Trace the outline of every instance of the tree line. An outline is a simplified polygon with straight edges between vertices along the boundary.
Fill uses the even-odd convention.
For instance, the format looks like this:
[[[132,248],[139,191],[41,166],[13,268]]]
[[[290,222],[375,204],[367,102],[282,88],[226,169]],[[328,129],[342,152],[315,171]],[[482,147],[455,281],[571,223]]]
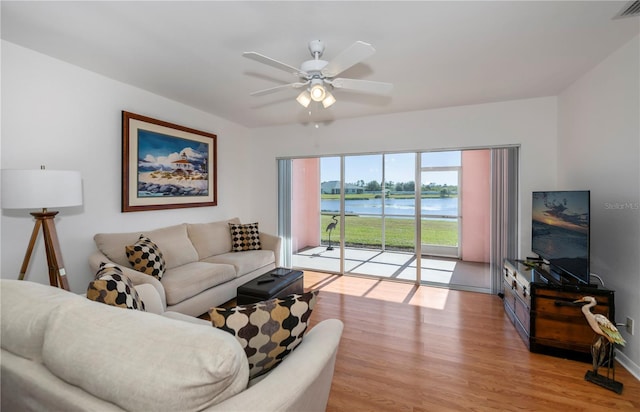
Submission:
[[[421,192],[457,193],[458,188],[457,185],[438,184],[434,182],[421,185]],[[401,182],[397,182],[389,181],[385,183],[385,188],[391,191],[402,192],[400,191],[409,192],[415,192],[415,181]],[[365,183],[364,180],[359,180],[355,183],[350,184],[361,187],[366,191],[371,191],[373,192],[382,190],[382,184],[375,180]]]

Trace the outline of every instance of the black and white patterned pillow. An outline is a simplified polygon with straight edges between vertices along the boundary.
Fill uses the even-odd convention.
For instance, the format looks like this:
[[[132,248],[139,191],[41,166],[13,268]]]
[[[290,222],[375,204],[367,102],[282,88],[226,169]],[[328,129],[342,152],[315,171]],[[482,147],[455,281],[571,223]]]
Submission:
[[[89,284],[86,295],[88,299],[114,306],[145,311],[145,306],[143,301],[141,300],[130,279],[124,275],[120,267],[111,263],[102,262],[94,280]]]
[[[166,264],[162,253],[156,244],[147,237],[143,235],[140,235],[139,240],[133,245],[129,245],[125,247],[127,257],[133,269],[155,277],[160,281],[166,269]]]
[[[319,291],[316,290],[302,294],[291,295],[281,299],[276,299],[230,308],[212,308],[209,313],[213,326],[233,334],[242,346],[248,359],[251,379],[267,372],[276,366],[302,342],[303,336],[307,329],[309,318],[315,305]]]
[[[239,224],[229,223],[231,233],[232,251],[237,252],[252,250],[260,250],[261,246],[258,225],[257,221],[256,223],[244,224]]]

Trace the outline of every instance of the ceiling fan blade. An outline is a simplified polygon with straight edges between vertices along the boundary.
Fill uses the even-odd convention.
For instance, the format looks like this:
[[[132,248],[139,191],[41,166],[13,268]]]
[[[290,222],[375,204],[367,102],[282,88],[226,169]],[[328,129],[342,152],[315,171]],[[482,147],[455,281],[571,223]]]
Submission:
[[[287,72],[300,77],[307,77],[307,73],[304,72],[299,69],[266,56],[256,52],[244,52],[242,56],[250,59],[270,66]]]
[[[393,84],[384,82],[380,82],[345,78],[338,78],[333,80],[329,83],[334,87],[359,92],[383,95],[390,95],[393,89]]]
[[[321,71],[324,76],[330,78],[335,76],[374,54],[376,50],[370,44],[360,41],[356,41],[356,42],[344,50],[328,63]]]
[[[299,82],[282,85],[270,88],[257,91],[250,93],[251,96],[260,96],[288,89],[294,89],[303,87],[310,83],[308,82]]]

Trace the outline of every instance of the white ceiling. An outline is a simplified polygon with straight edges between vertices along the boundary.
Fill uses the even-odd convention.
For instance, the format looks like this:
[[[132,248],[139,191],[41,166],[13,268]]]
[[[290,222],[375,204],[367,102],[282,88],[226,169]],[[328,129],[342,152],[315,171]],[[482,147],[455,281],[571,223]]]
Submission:
[[[454,1],[402,2],[392,1],[204,2],[167,1],[163,2],[15,2],[2,0],[1,5],[1,34],[4,39],[249,127],[294,123],[329,122],[335,119],[555,95],[640,32],[639,17],[612,19],[628,1]],[[339,76],[394,83],[394,91],[389,98],[335,90],[337,103],[330,108],[312,107],[311,114],[294,100],[298,92],[292,89],[260,97],[249,97],[250,92],[296,81],[292,75],[242,57],[243,51],[256,51],[296,67],[310,56],[306,45],[313,39],[324,40],[326,47],[323,59],[328,60],[357,40],[372,43],[377,53]]]

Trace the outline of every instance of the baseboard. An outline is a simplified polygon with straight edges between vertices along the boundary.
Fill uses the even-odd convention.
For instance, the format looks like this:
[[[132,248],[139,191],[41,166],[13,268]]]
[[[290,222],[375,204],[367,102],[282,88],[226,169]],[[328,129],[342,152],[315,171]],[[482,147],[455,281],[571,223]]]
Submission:
[[[616,355],[615,359],[626,369],[638,380],[640,381],[640,365],[635,364],[634,362],[625,355],[620,350],[616,349]]]

